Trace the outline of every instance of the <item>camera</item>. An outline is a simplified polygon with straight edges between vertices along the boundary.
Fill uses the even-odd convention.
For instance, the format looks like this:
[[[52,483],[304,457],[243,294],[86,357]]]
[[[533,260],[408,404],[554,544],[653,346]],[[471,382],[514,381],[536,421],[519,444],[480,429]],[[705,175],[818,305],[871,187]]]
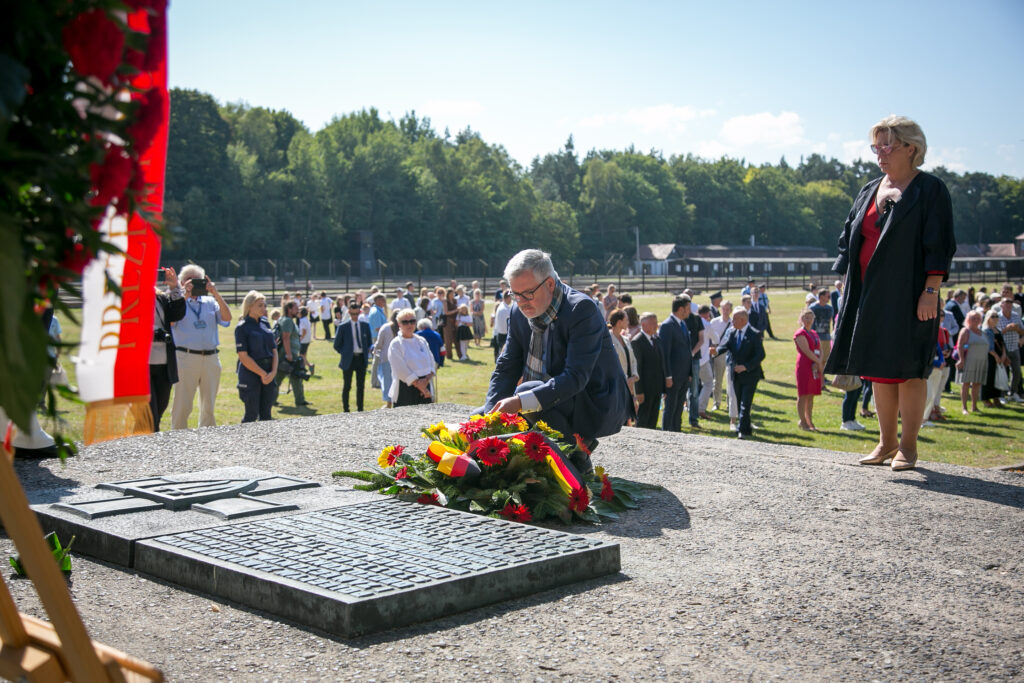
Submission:
[[[304,381],[309,380],[311,376],[304,366],[301,360],[294,363],[291,376]]]
[[[207,284],[209,280],[206,278],[195,278],[191,280],[192,288],[191,295],[196,297],[200,296],[204,296],[208,294]]]
[[[170,336],[167,331],[161,328],[159,328],[154,330],[153,336],[153,340],[157,342],[166,342],[169,340]]]

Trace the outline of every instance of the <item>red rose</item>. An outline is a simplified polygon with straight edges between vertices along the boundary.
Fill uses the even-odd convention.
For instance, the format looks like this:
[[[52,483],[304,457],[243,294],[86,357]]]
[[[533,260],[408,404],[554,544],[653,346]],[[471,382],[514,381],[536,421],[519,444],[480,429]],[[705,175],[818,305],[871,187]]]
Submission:
[[[578,489],[574,489],[570,495],[569,509],[578,513],[582,513],[586,511],[589,505],[589,493],[587,487],[583,487]]]
[[[137,170],[137,163],[130,157],[125,149],[112,144],[108,149],[103,164],[93,164],[91,168],[91,178],[96,195],[91,202],[94,206],[107,206],[115,199],[122,197],[129,186]]]
[[[62,32],[62,44],[70,58],[75,71],[84,76],[94,76],[109,85],[111,78],[122,59],[125,37],[119,26],[102,9],[93,9],[77,16],[66,25]]]
[[[521,436],[515,437],[524,443],[524,450],[527,457],[536,462],[544,462],[549,454],[551,454],[551,448],[545,441],[543,436],[536,432],[529,432]]]
[[[502,440],[496,437],[489,437],[475,442],[472,447],[470,452],[474,454],[480,462],[486,466],[494,466],[506,462],[510,452],[507,444]]]

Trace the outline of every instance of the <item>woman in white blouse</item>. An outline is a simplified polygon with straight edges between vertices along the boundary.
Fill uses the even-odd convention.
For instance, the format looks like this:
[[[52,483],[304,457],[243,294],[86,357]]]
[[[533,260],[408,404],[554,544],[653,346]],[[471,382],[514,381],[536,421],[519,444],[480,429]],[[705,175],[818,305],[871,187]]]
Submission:
[[[435,376],[435,363],[433,355],[425,339],[415,334],[416,328],[416,317],[412,309],[404,309],[395,317],[399,327],[399,335],[393,339],[388,347],[388,359],[390,363],[392,381],[390,389],[390,398],[394,407],[431,403],[434,395],[433,381]]]
[[[634,410],[638,409],[635,393],[635,384],[639,378],[637,362],[632,346],[625,336],[628,322],[626,313],[620,309],[616,309],[609,315],[608,322],[609,332],[612,339],[612,345],[616,352],[622,369],[627,379],[627,383],[634,402]]]

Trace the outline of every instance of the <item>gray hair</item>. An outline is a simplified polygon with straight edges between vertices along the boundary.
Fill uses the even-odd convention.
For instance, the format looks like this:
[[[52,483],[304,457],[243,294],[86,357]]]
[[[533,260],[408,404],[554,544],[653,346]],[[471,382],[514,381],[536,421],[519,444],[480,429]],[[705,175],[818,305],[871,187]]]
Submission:
[[[645,320],[653,318],[653,319],[657,320],[657,314],[652,312],[645,312],[640,315],[639,319],[642,323]]]
[[[206,276],[205,270],[200,266],[196,264],[187,264],[181,268],[178,275],[179,280],[183,282],[187,280],[199,278],[205,278]]]
[[[429,329],[433,329],[432,321],[428,318],[422,318],[417,324],[417,329],[420,330]]]
[[[874,125],[870,131],[869,136],[873,144],[877,133],[883,133],[888,135],[890,142],[895,138],[897,141],[915,148],[915,152],[912,162],[913,167],[919,167],[924,163],[927,146],[926,138],[921,128],[915,121],[903,116],[889,115]]]
[[[526,249],[513,256],[509,261],[504,270],[504,279],[510,280],[529,271],[533,273],[539,282],[549,277],[557,281],[558,275],[554,268],[549,254],[538,249]]]

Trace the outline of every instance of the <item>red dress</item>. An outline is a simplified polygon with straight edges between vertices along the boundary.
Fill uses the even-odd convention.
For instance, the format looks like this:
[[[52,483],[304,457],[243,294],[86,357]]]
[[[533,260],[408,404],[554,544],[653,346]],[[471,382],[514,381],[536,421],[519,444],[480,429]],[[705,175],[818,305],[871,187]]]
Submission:
[[[861,229],[863,240],[859,254],[859,264],[861,272],[861,281],[864,281],[868,264],[876,248],[881,236],[881,229],[877,224],[879,217],[874,196],[862,222]],[[900,384],[907,380],[871,377],[865,376],[861,379],[884,384]]]
[[[798,353],[795,372],[798,396],[813,395],[820,395],[822,391],[822,375],[814,376],[817,367],[813,361],[800,351],[798,346]],[[815,330],[808,330],[801,327],[794,335],[794,342],[802,336],[806,339],[808,346],[812,352],[820,351],[820,340]]]

